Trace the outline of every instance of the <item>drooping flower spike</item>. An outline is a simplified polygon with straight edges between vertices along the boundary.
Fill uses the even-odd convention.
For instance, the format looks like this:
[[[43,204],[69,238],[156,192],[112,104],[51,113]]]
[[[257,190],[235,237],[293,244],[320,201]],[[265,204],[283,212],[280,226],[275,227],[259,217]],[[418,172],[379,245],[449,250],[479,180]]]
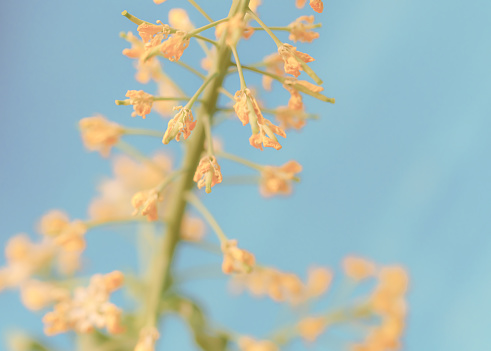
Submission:
[[[310,16],[302,16],[298,18],[293,22],[289,24],[290,31],[289,40],[296,42],[298,41],[303,42],[307,42],[311,43],[315,39],[319,38],[319,33],[314,32],[311,30],[313,26],[311,25],[314,21],[314,16],[312,15]]]

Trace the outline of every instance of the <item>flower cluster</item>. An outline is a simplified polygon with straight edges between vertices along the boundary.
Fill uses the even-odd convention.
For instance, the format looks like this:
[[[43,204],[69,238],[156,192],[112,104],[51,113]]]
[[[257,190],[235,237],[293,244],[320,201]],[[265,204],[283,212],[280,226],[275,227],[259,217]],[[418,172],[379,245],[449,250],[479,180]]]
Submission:
[[[247,251],[237,247],[237,240],[229,240],[221,244],[221,248],[224,255],[222,266],[222,270],[225,274],[238,273],[250,273],[255,265],[255,259],[254,255]]]
[[[105,157],[109,156],[110,151],[113,146],[117,144],[124,132],[124,128],[117,124],[108,120],[103,115],[96,115],[96,116],[84,118],[80,120],[79,125],[83,142],[86,148],[91,151],[99,151],[101,155]]]
[[[314,267],[309,270],[307,281],[304,283],[296,274],[283,272],[273,268],[265,267],[255,267],[251,274],[234,277],[232,283],[235,289],[247,288],[254,296],[262,296],[267,295],[273,300],[279,302],[286,302],[293,305],[297,305],[310,299],[318,297],[325,293],[328,289],[332,278],[332,273],[326,268],[318,267]]]
[[[263,196],[267,197],[278,194],[285,195],[289,195],[292,191],[292,182],[295,178],[295,174],[301,172],[302,167],[297,161],[290,161],[281,167],[265,166],[261,174],[260,191]]]
[[[54,310],[46,314],[43,319],[45,326],[45,334],[52,335],[72,330],[82,333],[86,333],[90,332],[95,328],[99,329],[106,328],[110,334],[121,333],[124,329],[121,324],[121,310],[113,304],[108,301],[111,293],[121,287],[123,280],[122,272],[116,271],[105,275],[94,275],[91,279],[90,284],[87,288],[80,287],[75,290],[72,298],[68,297],[63,299],[54,306]]]

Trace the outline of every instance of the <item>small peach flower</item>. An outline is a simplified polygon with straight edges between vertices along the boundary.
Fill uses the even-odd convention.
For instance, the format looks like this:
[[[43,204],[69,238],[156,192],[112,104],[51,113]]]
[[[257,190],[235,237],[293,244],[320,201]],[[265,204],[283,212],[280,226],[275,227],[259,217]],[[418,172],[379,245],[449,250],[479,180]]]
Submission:
[[[159,193],[154,188],[150,190],[137,192],[131,200],[131,203],[135,210],[134,209],[133,215],[140,214],[147,217],[148,221],[157,221],[158,217],[157,203],[159,202]]]
[[[295,3],[297,8],[299,8],[299,9],[304,7],[307,1],[308,0],[296,0],[296,2]]]
[[[315,60],[309,55],[298,51],[297,52],[296,48],[288,44],[284,44],[278,48],[278,52],[282,58],[284,62],[284,68],[285,72],[294,76],[297,77],[300,75],[300,71],[304,69],[301,67],[300,61],[307,63]]]
[[[262,119],[262,114],[260,110],[259,106],[256,100],[249,89],[244,89],[236,92],[234,97],[235,103],[233,107],[239,119],[243,124],[244,126],[252,121],[257,121],[258,119]]]
[[[200,161],[193,178],[193,181],[197,183],[198,188],[201,189],[204,185],[206,188],[206,192],[209,193],[211,192],[211,187],[217,184],[222,182],[222,175],[218,164],[214,156],[204,156]]]
[[[318,93],[324,90],[324,88],[311,83],[306,81],[293,79],[289,78],[290,79],[285,79],[283,86],[286,90],[290,92],[291,96],[288,103],[288,107],[293,110],[302,110],[304,106],[302,97],[296,87],[298,85],[303,87],[314,93]]]
[[[119,333],[123,331],[121,324],[121,310],[109,302],[110,293],[114,290],[112,286],[108,287],[106,279],[108,275],[103,275],[97,274],[92,277],[88,287],[79,287],[75,289],[74,294],[72,298],[65,298],[56,304],[53,311],[46,314],[43,319],[45,326],[45,334],[52,335],[72,330],[81,333],[86,333],[90,332],[95,328],[106,328],[110,334]]]
[[[169,37],[162,45],[160,50],[165,57],[174,62],[179,60],[183,53],[186,48],[188,47],[190,39],[186,37],[187,33],[183,31],[177,31]]]
[[[282,57],[278,53],[274,53],[264,58],[265,71],[280,76],[284,75],[283,67],[284,63]],[[271,90],[273,79],[272,77],[263,74],[262,82],[263,88],[268,91]]]
[[[254,147],[263,150],[263,147],[272,147],[277,150],[281,149],[281,145],[278,142],[274,134],[286,137],[285,132],[280,128],[274,125],[268,120],[264,118],[260,110],[257,102],[251,93],[249,89],[236,91],[234,98],[236,102],[233,107],[238,117],[244,125],[250,122],[253,133],[249,140],[250,144]]]
[[[292,109],[288,107],[280,107],[276,109],[276,119],[279,123],[279,127],[283,129],[283,130],[292,129],[300,130],[304,125],[305,127],[307,115],[304,110],[300,110]]]
[[[399,266],[390,266],[381,268],[378,274],[378,284],[370,297],[371,308],[382,317],[383,324],[379,328],[383,328],[386,321],[391,323],[384,332],[385,335],[398,326],[400,327],[407,313],[407,305],[404,296],[407,290],[409,279],[405,270]],[[391,340],[397,343],[397,340]],[[402,331],[402,327],[398,329]]]
[[[82,251],[86,246],[84,236],[87,230],[86,224],[79,220],[69,222],[67,215],[62,212],[57,210],[52,210],[42,217],[39,227],[39,231],[46,236],[52,237],[55,244],[67,251]]]
[[[238,345],[241,351],[279,351],[279,347],[274,343],[268,340],[256,340],[250,337],[246,336],[241,336],[238,340]]]
[[[44,235],[49,236],[56,236],[60,234],[69,223],[69,218],[66,213],[59,210],[52,210],[44,215],[41,219],[38,228],[39,232]]]
[[[165,2],[167,0],[153,0],[155,4],[161,4]]]
[[[238,273],[241,274],[246,273],[250,273],[253,268],[255,264],[255,258],[253,254],[245,250],[237,248],[237,240],[229,240],[226,242],[222,243],[221,247],[224,255],[224,259],[222,265],[222,271],[226,274]]]
[[[278,194],[287,195],[291,193],[292,189],[291,181],[295,178],[295,174],[301,172],[302,167],[297,161],[290,161],[280,167],[265,166],[261,173],[260,191],[262,195],[267,197]]]
[[[320,296],[325,293],[328,289],[331,283],[333,275],[329,269],[321,267],[316,267],[309,269],[307,282],[306,287],[307,292],[309,297],[316,297]]]
[[[266,267],[254,267],[250,274],[246,275],[235,276],[232,282],[235,289],[247,288],[253,295],[258,296],[268,295],[272,300],[279,302],[286,302],[292,305],[297,305],[306,301],[309,299],[317,297],[324,293],[329,287],[332,277],[332,273],[328,270],[324,268],[315,268],[309,270],[308,279],[305,285],[298,276],[294,274],[280,271],[274,268]]]
[[[125,39],[132,44],[132,47],[123,49],[122,54],[130,58],[134,59],[138,59],[145,53],[145,49],[144,42],[138,39],[132,32],[128,32],[125,36]]]
[[[124,38],[133,45],[131,46],[133,47],[124,49],[122,53],[129,58],[138,59],[135,66],[136,66],[137,71],[135,75],[135,79],[139,82],[143,84],[148,83],[152,79],[157,81],[161,78],[162,74],[162,70],[161,66],[159,62],[155,57],[147,58],[147,52],[149,48],[143,41],[139,39],[130,32],[128,32]]]
[[[61,233],[54,238],[55,243],[62,248],[67,251],[81,251],[85,249],[86,244],[84,236],[87,230],[86,224],[79,220],[75,220],[70,223],[63,229]]]
[[[84,118],[80,120],[79,125],[83,142],[86,148],[91,151],[99,151],[101,155],[105,157],[109,156],[110,150],[119,140],[123,133],[124,129],[116,123],[108,121],[106,118],[101,115],[96,115],[96,116]]]
[[[173,108],[180,111],[168,122],[168,126],[163,138],[162,143],[167,144],[173,139],[180,142],[181,134],[185,140],[190,136],[191,132],[195,127],[197,121],[195,121],[191,110],[187,108],[183,108],[182,106],[178,106]]]
[[[56,257],[56,263],[57,269],[61,274],[66,275],[71,275],[75,272],[80,269],[81,265],[81,260],[82,250],[75,251],[59,250]]]
[[[343,268],[346,275],[353,280],[358,281],[365,279],[375,274],[375,268],[376,270],[375,264],[369,261],[359,257],[351,256],[347,256],[343,261]]]
[[[104,282],[105,288],[108,292],[112,292],[120,288],[123,284],[124,280],[124,276],[122,272],[118,271],[114,271],[112,272],[107,274],[103,276],[103,280]]]
[[[142,90],[137,91],[135,90],[128,90],[125,96],[129,98],[129,104],[133,105],[134,111],[131,116],[134,117],[138,115],[145,119],[147,114],[151,112],[153,101],[153,96],[147,93]]]
[[[311,42],[319,37],[319,33],[314,32],[310,29],[312,29],[312,24],[314,21],[314,16],[313,15],[309,16],[302,16],[298,18],[293,22],[289,24],[290,31],[289,40],[296,42],[298,41],[303,42]]]
[[[277,140],[274,134],[286,137],[285,132],[279,127],[274,125],[267,119],[263,118],[260,124],[258,120],[259,132],[251,135],[249,139],[250,145],[258,149],[263,150],[263,146],[266,147],[272,147],[277,150],[281,149],[282,147]]]
[[[194,29],[195,28],[189,17],[187,13],[184,9],[178,8],[174,8],[169,11],[168,15],[169,23],[171,27],[182,31],[188,32]]]
[[[34,280],[29,280],[21,286],[21,298],[24,305],[30,310],[35,311],[42,309],[55,302],[68,298],[69,292],[65,289],[56,286],[50,283]]]
[[[409,283],[409,279],[406,271],[402,267],[398,266],[391,266],[387,267],[383,267],[379,272],[380,286],[385,289],[391,294],[396,296],[400,296],[406,293]]]
[[[321,317],[308,317],[301,320],[298,324],[298,330],[301,337],[305,340],[309,342],[314,342],[324,331],[327,325],[325,318]]]
[[[262,0],[250,0],[249,5],[249,9],[250,7],[251,11],[256,12],[258,7],[262,4]]]
[[[183,219],[181,226],[181,236],[180,234],[181,239],[186,241],[197,242],[201,240],[205,234],[205,226],[202,220],[198,218],[196,218],[185,216]]]
[[[28,236],[24,234],[19,234],[9,239],[5,247],[6,266],[0,269],[0,291],[6,288],[12,288],[21,286],[24,283],[33,275],[46,268],[56,254],[56,248],[51,240],[46,240],[40,243],[35,243],[31,242]]]
[[[162,40],[166,39],[170,32],[170,28],[168,25],[164,25],[160,20],[156,22],[160,24],[153,24],[144,22],[138,26],[137,30],[145,45],[145,50],[148,50],[160,44]]]
[[[137,344],[134,349],[134,351],[154,351],[155,349],[155,344],[158,339],[159,339],[160,335],[158,331],[155,327],[150,327],[152,328],[145,328],[141,330]]]
[[[322,0],[310,0],[310,5],[314,11],[319,12],[317,13],[322,13],[323,11],[324,6]]]
[[[151,162],[145,162],[141,163],[134,160],[127,156],[120,155],[115,158],[113,164],[113,174],[112,178],[102,181],[98,188],[99,194],[91,203],[89,209],[89,215],[91,219],[102,221],[122,219],[130,216],[134,209],[131,204],[131,200],[134,195],[142,189],[151,189],[156,187],[162,182],[172,169],[172,163],[169,157],[163,153],[158,153],[151,157]],[[165,197],[165,192],[172,189],[165,189],[161,196]]]
[[[240,38],[246,33],[246,24],[244,21],[242,13],[238,13],[227,21],[221,23],[216,26],[215,34],[217,39],[221,38],[222,35],[226,35],[225,43],[231,47],[235,47]],[[248,39],[252,33],[249,29],[247,33]]]

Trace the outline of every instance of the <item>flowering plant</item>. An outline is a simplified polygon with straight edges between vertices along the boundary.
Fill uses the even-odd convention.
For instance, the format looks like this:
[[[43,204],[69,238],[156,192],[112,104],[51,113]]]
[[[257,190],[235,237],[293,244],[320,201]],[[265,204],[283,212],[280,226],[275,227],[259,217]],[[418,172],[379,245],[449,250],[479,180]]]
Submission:
[[[79,126],[83,142],[87,149],[108,157],[115,146],[128,154],[113,159],[114,178],[102,182],[99,196],[90,203],[88,220],[72,220],[61,210],[52,210],[41,219],[38,230],[43,239],[33,243],[26,235],[13,236],[5,249],[7,265],[0,270],[0,289],[19,288],[24,305],[31,310],[51,309],[43,316],[45,334],[76,333],[79,348],[85,350],[125,350],[146,351],[155,350],[162,333],[160,320],[168,314],[177,314],[190,326],[196,346],[204,350],[225,350],[237,347],[242,350],[279,350],[299,338],[313,344],[326,330],[339,326],[363,323],[370,329],[365,338],[347,343],[354,350],[394,350],[399,348],[406,312],[405,295],[408,284],[407,273],[399,266],[379,266],[361,257],[349,256],[342,263],[347,280],[366,290],[361,297],[355,295],[346,306],[331,306],[325,311],[312,312],[309,307],[329,291],[334,274],[328,267],[311,267],[305,281],[294,274],[263,265],[252,252],[239,246],[238,240],[229,238],[200,199],[203,193],[209,194],[224,181],[219,160],[225,159],[242,164],[259,173],[259,192],[266,197],[289,195],[303,168],[297,161],[292,160],[283,165],[262,165],[227,152],[213,136],[213,128],[220,122],[219,117],[233,113],[244,126],[250,126],[249,145],[257,149],[283,149],[278,137],[287,138],[286,131],[304,128],[308,120],[316,117],[306,111],[302,93],[330,104],[335,100],[323,94],[322,81],[309,65],[315,58],[278,38],[275,31],[287,31],[289,41],[311,43],[319,37],[313,15],[303,15],[286,27],[269,27],[258,15],[259,0],[233,0],[227,14],[214,21],[196,1],[188,0],[209,23],[196,28],[183,9],[171,9],[167,25],[160,20],[153,24],[124,11],[123,15],[135,25],[138,36],[130,32],[121,34],[131,46],[122,53],[135,61],[138,83],[154,81],[158,87],[158,96],[139,90],[128,90],[124,99],[116,100],[116,105],[133,106],[132,116],[145,118],[154,111],[170,118],[165,131],[126,127],[98,115],[81,119]],[[180,275],[174,270],[176,250],[185,243],[220,253],[222,273],[229,276],[234,289],[247,290],[254,296],[266,296],[301,313],[293,324],[281,327],[262,340],[224,328],[214,327],[197,301],[181,293],[179,286]],[[148,252],[148,274],[137,276],[117,271],[94,275],[88,279],[73,278],[81,271],[81,257],[86,247],[85,235],[95,228],[110,225],[148,222],[165,232],[151,240],[157,248]],[[257,93],[246,84],[245,70],[262,75],[264,90],[271,90],[274,82],[278,82],[291,94],[286,106],[270,109],[264,106]],[[271,39],[272,53],[261,61],[246,65],[239,59],[238,44],[243,40],[253,40],[258,31],[265,31]],[[190,97],[162,69],[162,60],[167,60],[188,70],[203,81]],[[129,134],[162,138],[155,156],[146,156],[122,139]],[[124,287],[132,291],[140,306],[135,309],[123,309],[110,301],[112,293]],[[186,50],[195,41],[204,52],[201,69],[184,62]],[[164,150],[169,143],[183,143],[185,151],[181,164],[175,168]],[[203,240],[205,222],[190,215],[190,208],[194,208],[215,232],[219,243]],[[40,341],[26,336],[21,342],[25,349],[49,349]],[[236,80],[237,91],[231,94],[223,83],[229,76]],[[323,13],[323,1],[309,0],[311,10]],[[303,9],[307,2],[296,0],[296,6]],[[263,113],[274,116],[274,122],[264,117]],[[214,37],[204,36],[214,28]],[[301,76],[314,82],[297,79]]]

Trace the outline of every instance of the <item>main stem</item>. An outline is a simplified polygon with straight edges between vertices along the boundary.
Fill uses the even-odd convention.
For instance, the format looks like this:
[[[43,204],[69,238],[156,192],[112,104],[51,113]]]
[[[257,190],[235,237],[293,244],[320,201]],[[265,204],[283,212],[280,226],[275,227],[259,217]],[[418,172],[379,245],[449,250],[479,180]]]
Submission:
[[[187,145],[182,168],[190,171],[184,174],[176,184],[174,195],[169,200],[169,210],[167,224],[162,247],[159,253],[154,259],[152,276],[153,280],[150,288],[148,306],[146,317],[147,325],[153,327],[157,325],[159,313],[159,304],[163,294],[170,284],[171,269],[177,247],[180,240],[181,225],[187,204],[185,195],[194,185],[193,179],[194,173],[204,149],[205,135],[205,127],[201,120],[197,125]],[[219,91],[227,74],[227,70],[231,56],[231,51],[222,39],[218,48],[217,59],[214,69],[209,75],[217,74],[216,78],[206,88],[203,93],[203,102],[197,113],[198,119],[202,116],[213,116],[216,111]],[[234,0],[229,15],[233,15],[239,12],[244,14],[248,6],[249,0]]]

